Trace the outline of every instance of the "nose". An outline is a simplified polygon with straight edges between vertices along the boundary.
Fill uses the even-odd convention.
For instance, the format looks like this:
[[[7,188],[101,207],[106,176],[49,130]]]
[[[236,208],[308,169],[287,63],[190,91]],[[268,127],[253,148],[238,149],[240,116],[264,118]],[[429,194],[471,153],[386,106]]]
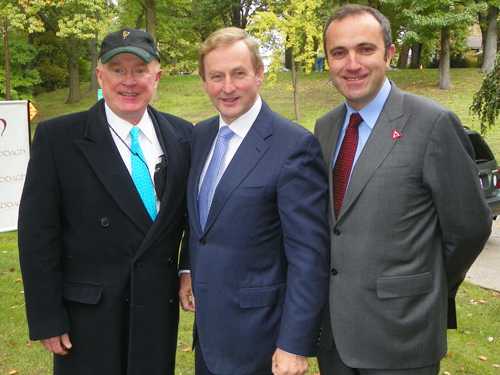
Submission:
[[[234,91],[235,86],[234,86],[232,78],[230,76],[226,76],[224,81],[224,85],[223,89],[224,93],[230,93],[233,91]]]
[[[135,83],[135,78],[132,72],[128,72],[124,78],[124,79],[123,83],[128,86],[134,85]]]
[[[358,56],[354,53],[350,53],[348,56],[348,60],[345,68],[351,71],[358,70],[360,67],[361,66],[358,60]]]

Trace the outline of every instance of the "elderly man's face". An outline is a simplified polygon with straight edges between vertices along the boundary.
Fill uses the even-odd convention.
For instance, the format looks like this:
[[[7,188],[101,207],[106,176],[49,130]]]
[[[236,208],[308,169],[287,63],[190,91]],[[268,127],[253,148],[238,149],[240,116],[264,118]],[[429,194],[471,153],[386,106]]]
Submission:
[[[130,53],[119,53],[104,64],[99,64],[96,70],[98,80],[102,89],[103,98],[114,113],[121,118],[135,125],[140,121],[148,104],[152,99],[162,73],[160,69],[159,63],[156,59],[148,64],[134,54]]]

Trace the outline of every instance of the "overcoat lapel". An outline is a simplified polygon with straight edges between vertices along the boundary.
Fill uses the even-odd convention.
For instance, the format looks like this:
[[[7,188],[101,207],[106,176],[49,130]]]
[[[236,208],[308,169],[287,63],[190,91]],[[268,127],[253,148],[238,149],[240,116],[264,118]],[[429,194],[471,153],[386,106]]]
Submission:
[[[89,110],[86,130],[84,140],[77,141],[78,145],[99,179],[109,192],[111,198],[115,200],[121,208],[145,235],[148,231],[152,222],[137,191],[128,171],[119,153],[108,129],[108,125],[104,112],[104,102],[100,101]]]
[[[340,220],[342,216],[349,208],[357,198],[373,175],[389,154],[398,141],[398,139],[392,139],[393,130],[397,130],[402,133],[410,115],[403,113],[404,95],[393,83],[390,94],[364,148],[354,167],[338,219]]]
[[[273,134],[272,125],[272,113],[268,106],[263,101],[261,111],[258,116],[224,173],[215,191],[205,229],[207,232],[213,224],[229,198],[233,192],[249,174],[258,163],[267,151],[269,146],[266,139]]]
[[[168,120],[153,109],[149,107],[149,113],[154,125],[158,140],[165,156],[166,160],[167,175],[165,187],[165,191],[161,200],[160,209],[157,216],[135,256],[140,256],[147,247],[154,242],[161,233],[164,228],[168,227],[175,214],[178,212],[177,206],[184,203],[184,199],[181,199],[185,191],[184,179],[175,178],[172,176],[179,176],[177,169],[190,165],[184,160],[179,159],[188,156],[183,153],[178,151],[182,148],[180,144],[188,141],[172,130],[174,126],[169,126]]]

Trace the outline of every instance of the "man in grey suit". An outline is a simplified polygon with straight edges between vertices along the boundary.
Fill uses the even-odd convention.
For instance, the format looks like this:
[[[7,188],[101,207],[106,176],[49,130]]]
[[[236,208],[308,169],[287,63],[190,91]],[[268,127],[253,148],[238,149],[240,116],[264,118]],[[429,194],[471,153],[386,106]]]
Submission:
[[[321,375],[408,375],[433,375],[439,373],[439,362],[447,352],[446,339],[447,319],[451,326],[454,322],[454,297],[468,269],[482,249],[491,231],[491,215],[479,185],[472,147],[457,116],[436,102],[400,91],[385,75],[396,47],[391,43],[390,24],[381,13],[369,7],[346,5],[338,10],[328,21],[324,30],[324,42],[332,83],[347,100],[317,120],[315,133],[320,140],[329,171],[330,191],[329,219],[331,238],[331,269],[329,299],[324,317],[319,356]],[[360,113],[361,123],[351,124],[346,132],[351,114]]]

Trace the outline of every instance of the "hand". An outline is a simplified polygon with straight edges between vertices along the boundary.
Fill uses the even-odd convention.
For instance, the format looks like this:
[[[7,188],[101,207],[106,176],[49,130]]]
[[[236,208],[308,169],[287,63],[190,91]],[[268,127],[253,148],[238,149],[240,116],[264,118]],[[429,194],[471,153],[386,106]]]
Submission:
[[[52,353],[60,355],[64,355],[68,354],[68,350],[72,348],[72,345],[69,338],[69,336],[66,332],[64,335],[47,339],[40,340],[41,343],[46,350]]]
[[[180,276],[180,285],[179,296],[182,309],[185,311],[195,312],[195,300],[194,295],[192,290],[191,275],[188,273],[182,273]]]
[[[272,361],[272,371],[274,375],[303,375],[307,371],[308,367],[308,361],[306,357],[300,356],[295,355],[287,353],[277,348],[273,356]]]

